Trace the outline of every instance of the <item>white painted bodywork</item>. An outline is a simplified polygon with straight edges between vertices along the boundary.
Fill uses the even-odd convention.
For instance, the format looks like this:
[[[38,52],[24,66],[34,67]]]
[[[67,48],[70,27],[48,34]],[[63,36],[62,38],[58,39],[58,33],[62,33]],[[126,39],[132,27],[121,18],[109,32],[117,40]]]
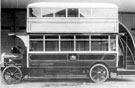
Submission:
[[[19,37],[23,42],[26,48],[28,45],[28,39],[27,35],[17,35],[17,37]]]
[[[80,2],[72,3],[74,2],[70,3],[71,2],[67,3],[69,2],[64,3],[52,2],[39,2],[37,3],[33,3],[28,5],[28,7],[39,7],[44,8],[53,7],[57,7],[64,8],[62,7],[71,8],[79,8],[77,7],[82,8],[116,8],[118,7],[114,4],[106,3],[78,3]]]
[[[27,18],[28,16],[27,23],[27,32],[30,33],[98,33],[118,33],[118,25],[117,27],[118,21],[118,8],[117,6],[113,4],[103,3],[33,3],[28,5],[28,8],[40,8],[41,10],[41,15],[42,13],[42,9],[45,8],[51,8],[55,10],[55,9],[60,8],[66,8],[66,10],[69,8],[78,8],[80,13],[80,9],[90,9],[90,15],[87,17],[67,17],[67,14],[66,17],[41,17],[43,16],[35,17],[29,17],[29,9],[27,9],[28,11]],[[107,16],[105,13],[104,15],[101,13],[102,16],[99,15],[101,11],[103,11],[107,12]],[[98,16],[95,16],[95,10],[98,11],[99,11],[98,14]],[[86,16],[85,10],[80,14],[85,14]],[[97,10],[98,9],[100,10]]]
[[[43,33],[41,32],[50,33],[89,33],[93,32],[93,33],[97,32],[102,33],[108,33],[117,32],[117,29],[115,29],[115,23],[110,23],[106,22],[106,23],[104,22],[100,23],[92,22],[94,23],[89,23],[83,22],[85,23],[75,22],[70,23],[72,22],[51,22],[53,23],[48,22],[40,23],[41,22],[37,23],[35,22],[34,24],[34,22],[30,24],[30,30],[27,31],[35,33],[33,32],[36,32]]]

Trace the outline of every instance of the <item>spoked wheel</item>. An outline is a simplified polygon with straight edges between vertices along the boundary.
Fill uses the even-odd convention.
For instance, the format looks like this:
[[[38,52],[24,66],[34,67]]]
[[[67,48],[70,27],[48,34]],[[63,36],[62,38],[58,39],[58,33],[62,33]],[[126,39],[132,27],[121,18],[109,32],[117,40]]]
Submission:
[[[15,84],[20,82],[22,78],[22,71],[20,70],[21,69],[15,66],[9,66],[7,67],[3,70],[3,74],[2,74],[4,81],[8,84]]]
[[[109,76],[109,72],[107,67],[105,65],[101,64],[97,64],[93,65],[90,69],[89,74],[89,76],[91,80],[92,81],[96,83],[98,83],[106,81]]]

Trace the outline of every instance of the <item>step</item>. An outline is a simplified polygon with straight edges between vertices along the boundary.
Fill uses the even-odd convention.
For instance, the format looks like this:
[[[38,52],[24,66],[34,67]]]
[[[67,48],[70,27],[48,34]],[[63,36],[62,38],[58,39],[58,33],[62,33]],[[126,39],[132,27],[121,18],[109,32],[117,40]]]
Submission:
[[[133,61],[133,60],[132,56],[126,56],[125,59],[127,58],[127,62],[129,60]]]
[[[127,65],[134,65],[134,64],[133,60],[127,60]]]
[[[130,56],[127,56],[127,60],[132,60],[134,59]]]
[[[131,60],[127,59],[128,62],[133,62],[132,58]]]
[[[134,69],[135,71],[135,65],[127,65],[127,69]]]
[[[129,75],[135,76],[135,69],[133,70],[129,69],[131,70],[127,69],[129,70],[125,69],[117,69],[117,75],[127,75],[131,76]]]

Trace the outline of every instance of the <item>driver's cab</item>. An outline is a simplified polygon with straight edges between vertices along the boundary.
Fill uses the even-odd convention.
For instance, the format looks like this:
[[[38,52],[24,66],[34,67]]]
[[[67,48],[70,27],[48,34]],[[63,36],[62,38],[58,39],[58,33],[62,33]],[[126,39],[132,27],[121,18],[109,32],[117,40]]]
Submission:
[[[18,46],[16,47],[12,47],[11,49],[11,53],[9,54],[4,54],[2,57],[4,65],[4,66],[13,65],[11,64],[16,65],[22,65],[20,66],[24,65],[24,60],[26,57],[25,56],[26,54],[25,49],[21,48],[23,47]]]

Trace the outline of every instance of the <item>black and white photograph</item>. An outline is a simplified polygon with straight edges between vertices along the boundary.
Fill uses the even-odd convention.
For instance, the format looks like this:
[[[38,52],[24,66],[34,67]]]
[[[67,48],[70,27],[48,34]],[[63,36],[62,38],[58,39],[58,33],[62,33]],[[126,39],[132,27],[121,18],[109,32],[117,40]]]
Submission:
[[[135,0],[0,0],[1,4],[0,15],[1,13],[0,24],[1,28],[0,29],[0,88],[134,88],[135,86]]]

